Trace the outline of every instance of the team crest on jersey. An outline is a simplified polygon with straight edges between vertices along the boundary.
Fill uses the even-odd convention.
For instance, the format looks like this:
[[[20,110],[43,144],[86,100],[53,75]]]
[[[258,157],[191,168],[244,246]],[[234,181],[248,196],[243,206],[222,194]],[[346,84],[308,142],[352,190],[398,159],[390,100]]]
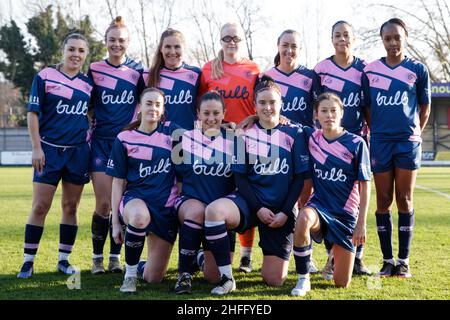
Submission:
[[[189,74],[188,75],[189,80],[193,81],[195,78],[195,76],[191,73]]]
[[[167,146],[171,146],[172,142],[170,138],[169,137],[165,139],[165,142]]]
[[[330,78],[327,78],[324,80],[324,84],[330,84],[334,81]]]
[[[134,74],[132,74],[131,77],[133,81],[137,81],[139,77],[138,75]]]
[[[378,83],[380,81],[379,77],[373,77],[371,82],[374,83]]]
[[[305,87],[308,87],[310,83],[310,81],[308,80],[304,80],[304,82],[303,83]]]
[[[250,79],[252,76],[252,72],[251,71],[247,71],[245,74],[246,77]]]

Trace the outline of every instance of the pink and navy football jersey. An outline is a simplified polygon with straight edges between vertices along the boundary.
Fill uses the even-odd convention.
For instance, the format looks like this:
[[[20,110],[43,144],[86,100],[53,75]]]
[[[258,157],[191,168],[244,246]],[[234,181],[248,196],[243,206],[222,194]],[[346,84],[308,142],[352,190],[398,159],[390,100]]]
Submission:
[[[356,57],[351,65],[345,69],[336,64],[333,60],[332,56],[318,63],[314,69],[315,73],[320,77],[320,88],[318,93],[328,92],[332,92],[338,95],[342,101],[344,106],[344,115],[341,124],[347,131],[361,136],[365,130],[365,123],[363,109],[365,107],[362,95],[362,73],[365,66],[366,62]]]
[[[276,67],[274,67],[266,71],[265,74],[273,78],[281,90],[283,103],[282,105],[281,114],[291,120],[302,125],[313,126],[313,108],[315,96],[318,84],[317,78],[313,71],[303,66],[299,66],[297,69],[288,74],[283,72]]]
[[[310,153],[314,191],[310,202],[321,206],[328,209],[330,213],[336,216],[344,217],[349,214],[354,217],[358,217],[360,198],[358,181],[369,181],[371,175],[369,154],[367,146],[363,139],[359,136],[345,131],[343,135],[332,141],[328,141],[323,135],[321,130],[309,128],[304,128]]]
[[[138,111],[137,106],[140,94],[145,86],[142,76],[143,68],[142,64],[128,58],[125,62],[118,66],[111,65],[106,59],[102,61],[91,63],[88,74],[93,81],[94,87],[92,98],[94,107],[94,136],[103,139],[114,140],[119,132],[128,124],[135,119]]]
[[[88,77],[81,73],[71,78],[56,69],[51,67],[47,67],[38,73],[34,78],[29,99],[28,107],[28,111],[35,112],[39,115],[39,132],[42,140],[56,145],[71,146],[78,145],[86,142],[89,123],[87,115],[90,98],[92,90],[92,83]]]
[[[235,185],[231,166],[233,157],[234,147],[233,141],[234,137],[233,131],[221,129],[221,134],[214,137],[209,137],[204,135],[201,130],[195,129],[184,133],[182,139],[183,163],[177,166],[177,170],[182,178],[182,194],[208,204],[217,199],[225,196],[231,193],[235,189]]]
[[[279,125],[272,129],[268,130],[262,128],[258,122],[253,127],[247,130],[244,136],[237,139],[235,146],[235,163],[232,167],[234,172],[239,173],[246,174],[258,200],[266,207],[279,209],[283,208],[290,185],[294,175],[309,171],[309,154],[305,142],[304,134],[301,126],[293,125]]]
[[[375,140],[412,141],[421,141],[420,137],[421,133],[419,115],[419,105],[431,104],[431,90],[428,70],[423,64],[411,58],[406,57],[397,67],[391,67],[386,64],[385,58],[382,58],[367,65],[364,70],[363,84],[365,100],[371,111],[371,135]]]
[[[136,129],[123,131],[119,134],[114,142],[107,168],[105,173],[116,178],[125,179],[127,182],[124,194],[141,199],[145,201],[149,201],[156,206],[169,207],[173,206],[177,191],[176,183],[175,170],[171,160],[171,156],[173,145],[172,133],[180,127],[172,123],[166,122],[158,125],[157,129],[151,133],[147,134]]]
[[[183,64],[182,66],[173,70],[163,67],[160,72],[160,82],[158,88],[164,92],[165,96],[165,110],[168,121],[174,122],[184,129],[191,130],[194,128],[194,123],[196,119],[196,103],[200,81],[200,76],[201,72],[200,68]],[[148,84],[148,73],[147,76],[147,82]]]

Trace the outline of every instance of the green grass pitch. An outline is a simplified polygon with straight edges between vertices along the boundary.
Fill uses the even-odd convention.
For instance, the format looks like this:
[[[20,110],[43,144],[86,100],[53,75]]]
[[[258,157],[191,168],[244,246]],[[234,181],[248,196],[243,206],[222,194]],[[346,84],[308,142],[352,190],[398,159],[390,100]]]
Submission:
[[[118,289],[122,281],[122,275],[110,274],[95,276],[90,274],[92,244],[91,239],[90,225],[94,204],[92,184],[86,185],[79,208],[79,231],[70,262],[81,269],[80,280],[80,289],[69,289],[67,285],[68,276],[56,273],[57,253],[59,234],[60,206],[60,189],[56,194],[51,210],[47,218],[43,236],[35,262],[35,275],[30,279],[17,279],[16,275],[23,260],[23,249],[24,227],[30,210],[32,193],[31,168],[11,168],[1,167],[0,172],[0,300],[23,299],[71,299],[78,300],[101,299],[217,299],[209,295],[212,286],[202,279],[199,273],[193,280],[193,295],[176,296],[172,291],[175,283],[178,252],[177,245],[173,249],[169,270],[163,282],[157,285],[140,283],[137,294],[131,295],[121,294]],[[416,218],[410,262],[413,278],[405,280],[391,278],[381,279],[374,277],[354,277],[349,289],[338,289],[330,282],[325,281],[318,275],[312,275],[312,292],[302,299],[320,300],[325,299],[349,300],[362,299],[450,299],[450,168],[422,168],[419,172],[414,199]],[[240,300],[279,300],[294,299],[288,295],[296,282],[296,277],[293,258],[291,259],[288,279],[282,287],[275,288],[266,286],[262,281],[260,270],[262,253],[256,244],[254,250],[254,273],[244,275],[235,272],[238,290],[224,298]],[[372,271],[378,271],[382,259],[374,218],[375,202],[373,185],[367,227],[367,241],[364,260]],[[320,269],[326,261],[324,246],[315,244],[313,258]],[[394,206],[394,252],[397,253],[397,211]],[[239,258],[235,257],[233,267],[237,268]],[[109,249],[109,241],[105,247],[105,255]],[[239,252],[238,242],[235,251]]]

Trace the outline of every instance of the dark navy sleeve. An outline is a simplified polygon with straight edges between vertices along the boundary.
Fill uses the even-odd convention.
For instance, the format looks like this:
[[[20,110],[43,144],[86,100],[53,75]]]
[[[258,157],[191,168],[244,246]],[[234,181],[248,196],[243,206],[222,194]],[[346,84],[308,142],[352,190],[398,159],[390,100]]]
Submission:
[[[420,66],[418,74],[417,85],[417,100],[419,105],[431,104],[431,87],[428,68],[422,64],[418,65]]]
[[[236,186],[239,192],[244,198],[250,207],[251,211],[255,214],[259,209],[263,207],[261,203],[257,198],[251,185],[248,179],[246,174],[240,173],[236,173],[235,171],[234,176],[234,178]]]
[[[288,216],[289,217],[290,216],[294,217],[293,211],[292,211],[300,195],[304,185],[304,180],[306,179],[307,173],[303,173],[299,174],[296,174],[290,184],[288,193],[284,202],[285,203],[283,209],[282,207],[282,212]]]
[[[45,101],[45,83],[43,79],[37,74],[34,78],[29,98],[28,107],[27,105],[28,112],[35,112],[39,114],[42,110],[42,106],[44,105]]]
[[[371,179],[371,171],[370,160],[369,151],[365,141],[361,140],[358,147],[356,160],[357,160],[358,177],[358,181],[370,181]]]
[[[293,171],[294,175],[295,175],[309,171],[309,153],[308,148],[306,142],[305,134],[302,128],[299,128],[296,134],[293,146],[293,150],[292,152],[294,169]]]
[[[122,179],[126,179],[127,175],[127,156],[128,158],[127,152],[121,140],[117,137],[114,142],[106,170],[107,175]]]
[[[365,72],[363,72],[362,75],[361,79],[362,89],[362,93],[363,105],[367,108],[371,108],[370,86],[369,80]]]
[[[313,90],[314,102],[316,101],[318,96],[323,92],[323,89],[321,85],[320,76],[315,72],[317,71],[313,70],[313,84],[312,88]]]

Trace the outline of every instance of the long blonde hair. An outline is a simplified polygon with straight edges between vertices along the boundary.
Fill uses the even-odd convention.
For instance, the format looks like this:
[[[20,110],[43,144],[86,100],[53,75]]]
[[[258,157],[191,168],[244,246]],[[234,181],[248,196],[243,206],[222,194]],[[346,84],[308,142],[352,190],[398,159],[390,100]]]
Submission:
[[[212,63],[212,67],[211,78],[214,79],[218,79],[222,77],[224,73],[223,67],[224,55],[223,49],[220,49],[217,58],[213,59]],[[223,25],[220,30],[220,38],[222,38],[224,30],[229,27],[236,27],[239,31],[239,32],[243,33],[242,28],[238,23],[232,22],[228,22]]]

